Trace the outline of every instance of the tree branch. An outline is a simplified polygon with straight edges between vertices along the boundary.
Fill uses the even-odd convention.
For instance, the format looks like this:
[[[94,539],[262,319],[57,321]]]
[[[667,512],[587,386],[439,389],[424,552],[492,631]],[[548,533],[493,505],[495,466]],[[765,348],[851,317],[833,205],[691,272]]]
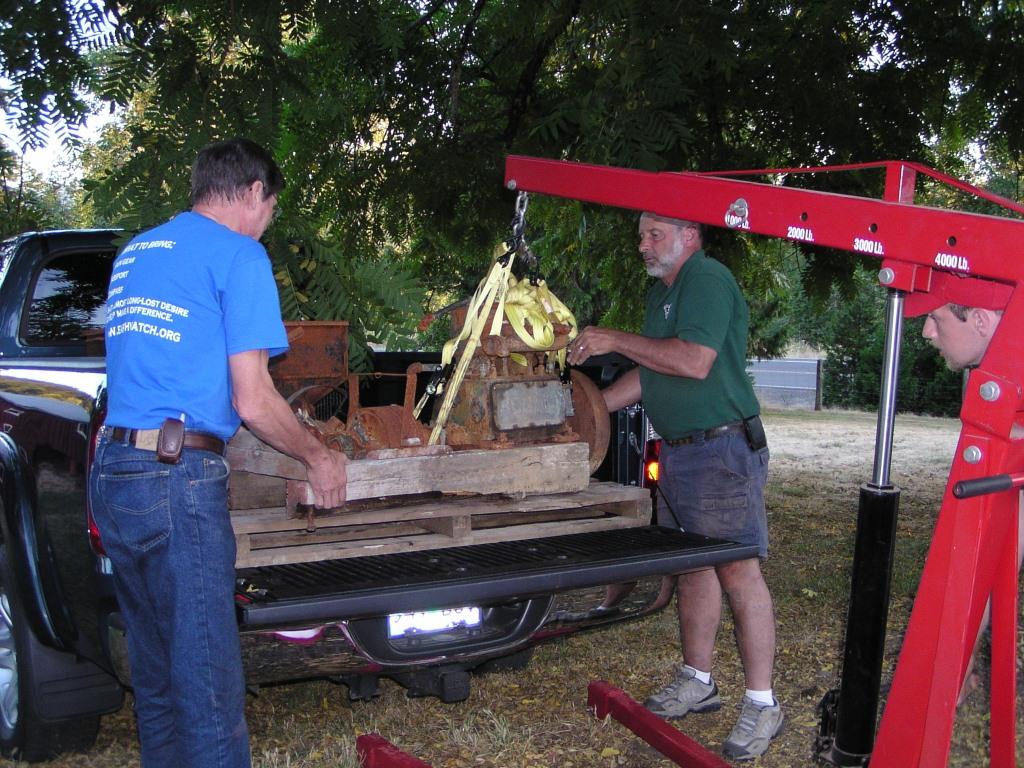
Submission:
[[[436,12],[444,5],[445,0],[434,0],[424,14],[420,16],[417,20],[406,29],[406,35],[410,35],[418,29],[428,23]]]
[[[449,110],[448,119],[454,127],[457,121],[460,86],[464,59],[469,46],[470,39],[487,0],[477,0],[467,23],[463,30],[454,62],[454,66],[449,86]]]
[[[542,67],[554,44],[570,25],[582,5],[582,0],[570,0],[564,12],[550,24],[544,34],[522,72],[517,86],[509,105],[507,125],[502,137],[503,142],[506,146],[511,144],[518,132],[522,117],[533,95],[537,79]]]

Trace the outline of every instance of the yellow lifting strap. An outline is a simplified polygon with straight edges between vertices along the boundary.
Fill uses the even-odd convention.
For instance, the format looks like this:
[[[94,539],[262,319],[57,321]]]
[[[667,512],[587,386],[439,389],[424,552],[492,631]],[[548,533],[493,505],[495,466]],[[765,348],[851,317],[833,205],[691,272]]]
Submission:
[[[451,379],[443,386],[444,397],[428,442],[431,446],[436,445],[447,421],[452,405],[481,337],[492,307],[496,307],[489,331],[489,335],[500,335],[503,318],[507,317],[518,337],[531,348],[539,350],[551,348],[555,340],[554,321],[570,326],[569,340],[574,339],[578,332],[576,321],[570,310],[552,293],[543,280],[534,285],[528,280],[517,281],[510,271],[515,256],[511,254],[504,265],[500,259],[495,261],[486,277],[478,286],[468,306],[465,320],[459,335],[446,343],[442,351],[442,369],[450,364],[460,343],[466,342]],[[424,395],[414,410],[414,417],[418,417],[430,395]],[[564,348],[557,351],[557,361],[564,371],[566,352]]]
[[[570,326],[569,341],[575,338],[578,333],[575,317],[569,309],[552,293],[543,279],[535,285],[526,279],[517,282],[510,274],[508,291],[505,302],[505,315],[519,338],[534,350],[549,349],[555,342],[554,322]],[[558,350],[556,358],[562,370],[565,370],[565,348]]]
[[[442,369],[451,363],[458,345],[465,340],[465,346],[451,379],[444,387],[444,398],[428,442],[429,445],[436,445],[444,428],[454,400],[479,341],[492,307],[497,305],[490,333],[494,335],[500,333],[504,303],[514,255],[509,253],[508,259],[495,261],[485,279],[480,283],[469,304],[464,324],[460,334],[446,343],[442,351]],[[417,418],[426,400],[424,396],[413,413]]]

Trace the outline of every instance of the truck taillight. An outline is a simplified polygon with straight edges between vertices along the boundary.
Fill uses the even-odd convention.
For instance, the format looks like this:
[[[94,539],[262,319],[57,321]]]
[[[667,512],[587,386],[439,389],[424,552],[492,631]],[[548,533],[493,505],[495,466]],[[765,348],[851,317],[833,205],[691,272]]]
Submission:
[[[643,464],[644,470],[643,483],[643,487],[648,488],[653,488],[657,486],[658,480],[660,447],[661,443],[660,439],[648,439],[645,443]]]
[[[96,448],[99,437],[99,431],[104,422],[106,410],[104,406],[94,410],[90,423],[90,433],[88,445],[88,454],[86,470],[86,508],[87,530],[90,546],[95,554],[101,556],[107,556],[101,539],[101,535],[94,519],[91,508],[91,502],[89,490],[89,476],[95,456]]]
[[[102,542],[100,533],[87,502],[87,528],[90,546],[95,554],[102,556],[107,556]]]

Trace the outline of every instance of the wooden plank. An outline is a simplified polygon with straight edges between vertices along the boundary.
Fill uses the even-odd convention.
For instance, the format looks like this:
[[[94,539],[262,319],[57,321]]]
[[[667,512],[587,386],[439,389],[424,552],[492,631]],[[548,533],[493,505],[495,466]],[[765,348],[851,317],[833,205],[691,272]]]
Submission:
[[[519,513],[513,512],[496,515],[485,515],[475,516],[471,519],[472,525],[472,530],[480,530],[497,527],[522,525],[540,523],[551,521],[565,521],[598,518],[606,516],[604,510],[600,508],[582,508],[578,509],[539,511],[535,511]]]
[[[245,557],[236,560],[236,567],[251,567],[346,558],[410,551],[428,550],[452,545],[452,539],[444,535],[431,533],[420,536],[376,538],[290,547],[281,547],[251,550]],[[627,528],[639,525],[635,519],[615,516],[589,520],[576,520],[473,531],[469,537],[458,543],[466,545],[493,542],[533,539],[570,533]]]
[[[347,468],[348,479],[347,494],[349,500],[435,492],[450,494],[530,494],[574,492],[586,489],[589,483],[588,448],[585,443],[554,443],[502,449],[457,451],[443,455],[429,455],[350,461]],[[226,458],[235,470],[305,481],[306,475],[304,465],[266,445],[245,430],[241,430],[226,448]]]
[[[567,443],[484,451],[460,451],[447,456],[429,456],[350,463],[348,490],[349,498],[358,499],[410,493],[439,492],[449,494],[543,494],[581,491],[589,484],[588,446],[584,443]]]
[[[282,547],[308,546],[335,542],[436,533],[452,539],[445,546],[458,543],[457,539],[468,538],[474,531],[492,528],[520,526],[541,523],[603,518],[607,516],[601,508],[565,509],[519,513],[510,513],[482,516],[458,516],[410,522],[391,522],[368,525],[354,525],[323,527],[313,530],[299,529],[248,534],[240,537],[245,541],[246,551]]]
[[[514,512],[525,513],[558,509],[564,510],[581,509],[598,505],[614,514],[636,518],[647,522],[650,516],[650,494],[646,489],[603,482],[595,482],[579,492],[568,494],[550,494],[520,498],[495,497],[479,498],[472,497],[452,498],[405,504],[396,501],[395,505],[357,511],[336,510],[316,515],[312,520],[318,528],[341,525],[360,525],[376,523],[404,521],[421,521],[460,515],[478,516],[504,514]],[[231,521],[236,533],[254,533],[302,529],[307,528],[307,518],[290,518],[283,508],[266,508],[231,512]]]
[[[251,550],[250,545],[251,537],[244,535],[236,535],[236,562],[244,561],[249,555]]]
[[[418,520],[417,523],[427,530],[443,535],[453,540],[452,543],[459,543],[459,540],[466,539],[472,532],[472,524],[471,517],[467,515],[460,515],[438,518]]]
[[[230,466],[235,470],[299,480],[306,480],[305,466],[300,462],[283,454],[260,440],[243,426],[228,443],[224,454]]]
[[[395,538],[406,536],[423,535],[430,532],[424,527],[410,523],[393,523],[385,525],[357,526],[319,529],[313,532],[303,531],[287,531],[248,535],[246,539],[248,552],[278,548],[295,548],[339,542],[353,542],[372,539]]]
[[[284,506],[286,497],[285,489],[287,481],[283,478],[240,471],[231,471],[229,485],[229,509],[248,509],[269,507]]]

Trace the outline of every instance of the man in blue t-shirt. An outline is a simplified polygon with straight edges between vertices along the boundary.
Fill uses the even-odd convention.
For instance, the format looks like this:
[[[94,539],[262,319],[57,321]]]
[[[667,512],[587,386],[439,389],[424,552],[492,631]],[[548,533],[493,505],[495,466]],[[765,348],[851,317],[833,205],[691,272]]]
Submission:
[[[642,335],[588,326],[570,346],[568,361],[576,365],[593,355],[620,353],[639,364],[602,392],[609,412],[641,401],[661,439],[658,522],[703,535],[757,546],[759,556],[677,576],[678,614],[684,662],[674,679],[644,702],[651,711],[668,718],[718,710],[722,703],[710,670],[724,593],[730,601],[747,688],[738,721],[723,746],[724,755],[740,761],[762,755],[783,726],[783,712],[771,689],[776,635],[772,599],[760,569],[760,559],[767,556],[768,535],[764,499],[768,454],[756,399],[745,371],[748,324],[748,308],[730,271],[704,254],[702,231],[698,224],[644,213],[639,221],[640,249],[649,275],[658,278],[649,290]]]
[[[143,768],[251,766],[245,711],[245,688],[234,602],[236,553],[227,500],[228,465],[223,457],[224,446],[243,421],[251,433],[305,464],[316,506],[331,508],[345,504],[346,456],[326,448],[302,426],[271,382],[267,359],[288,347],[270,262],[259,240],[270,223],[284,179],[271,156],[256,143],[238,138],[207,145],[199,154],[192,169],[191,210],[131,240],[114,261],[107,301],[107,414],[90,474],[90,506],[112,564],[118,603],[125,623]]]

